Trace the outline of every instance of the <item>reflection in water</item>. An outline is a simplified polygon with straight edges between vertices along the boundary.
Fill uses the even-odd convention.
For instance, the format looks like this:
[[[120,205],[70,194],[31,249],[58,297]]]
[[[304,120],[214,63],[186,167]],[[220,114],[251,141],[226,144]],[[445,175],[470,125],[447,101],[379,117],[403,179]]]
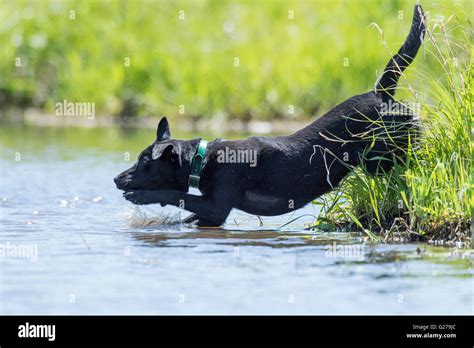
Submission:
[[[262,229],[257,231],[245,230],[234,230],[226,228],[205,228],[192,232],[171,233],[167,232],[133,232],[131,235],[139,240],[162,247],[167,247],[178,241],[193,243],[197,239],[202,239],[211,241],[216,244],[220,244],[238,246],[265,246],[273,248],[288,248],[315,245],[323,246],[330,245],[334,243],[350,243],[355,241],[350,241],[346,235],[339,239],[316,233],[309,233],[305,231],[279,231]]]

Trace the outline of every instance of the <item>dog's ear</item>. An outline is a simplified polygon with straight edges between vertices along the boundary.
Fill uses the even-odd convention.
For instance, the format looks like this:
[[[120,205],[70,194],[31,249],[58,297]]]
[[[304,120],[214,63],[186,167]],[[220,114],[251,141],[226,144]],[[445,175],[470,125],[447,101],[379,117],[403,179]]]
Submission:
[[[180,166],[182,166],[181,153],[181,149],[179,145],[178,144],[170,143],[158,143],[153,146],[152,153],[152,159],[155,160],[159,158],[166,158],[177,159]]]
[[[170,139],[171,136],[168,122],[166,117],[163,117],[160,121],[157,128],[157,142]]]

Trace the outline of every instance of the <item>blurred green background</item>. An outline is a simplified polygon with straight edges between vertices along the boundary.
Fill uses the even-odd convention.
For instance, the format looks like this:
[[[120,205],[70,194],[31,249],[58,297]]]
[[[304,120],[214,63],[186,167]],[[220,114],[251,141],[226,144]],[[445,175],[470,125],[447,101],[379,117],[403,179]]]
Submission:
[[[94,102],[97,115],[148,116],[164,115],[187,118],[250,119],[307,118],[321,113],[352,95],[371,89],[391,55],[382,42],[383,38],[392,52],[396,52],[408,33],[412,18],[414,1],[184,1],[16,1],[0,0],[0,109],[34,107],[52,114],[56,101]],[[472,1],[452,1],[422,1],[425,10],[433,18],[455,14],[464,18],[472,12]],[[415,59],[413,67],[435,65],[428,59]],[[384,37],[372,25],[375,21],[384,32]],[[21,66],[14,66],[20,57]]]

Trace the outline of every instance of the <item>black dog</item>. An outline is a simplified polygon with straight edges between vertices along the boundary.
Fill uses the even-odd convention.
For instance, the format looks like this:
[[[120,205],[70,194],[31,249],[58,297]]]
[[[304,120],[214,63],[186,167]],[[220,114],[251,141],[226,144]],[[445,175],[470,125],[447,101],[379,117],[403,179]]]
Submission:
[[[193,213],[184,222],[204,226],[217,226],[224,223],[232,208],[236,208],[251,214],[270,216],[283,214],[302,207],[333,188],[356,166],[361,165],[371,174],[376,175],[390,170],[395,160],[402,160],[409,143],[411,130],[417,128],[416,115],[409,110],[405,113],[391,111],[405,106],[393,100],[397,82],[403,71],[413,60],[421,44],[425,32],[424,16],[421,6],[417,5],[409,35],[397,54],[389,61],[374,91],[352,97],[339,105],[303,129],[289,136],[271,137],[252,137],[242,140],[230,141],[216,140],[207,144],[200,139],[186,140],[171,139],[168,122],[164,117],[158,125],[156,141],[139,155],[137,163],[114,179],[118,189],[124,190],[124,198],[136,204],[169,204],[183,208]],[[202,196],[187,194],[190,183],[199,188]]]

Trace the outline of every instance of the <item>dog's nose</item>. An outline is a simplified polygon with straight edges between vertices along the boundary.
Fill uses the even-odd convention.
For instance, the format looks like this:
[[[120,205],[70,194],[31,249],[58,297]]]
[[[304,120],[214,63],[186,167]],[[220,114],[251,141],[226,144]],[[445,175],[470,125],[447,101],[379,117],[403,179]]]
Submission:
[[[118,176],[114,178],[114,183],[115,183],[117,188],[120,189],[121,183],[120,177]]]

